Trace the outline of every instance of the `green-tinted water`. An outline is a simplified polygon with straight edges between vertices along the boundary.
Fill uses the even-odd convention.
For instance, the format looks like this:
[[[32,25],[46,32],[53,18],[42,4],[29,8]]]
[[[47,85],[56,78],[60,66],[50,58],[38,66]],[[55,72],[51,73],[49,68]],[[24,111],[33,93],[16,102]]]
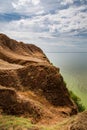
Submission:
[[[71,90],[79,97],[80,97],[83,104],[84,105],[85,105],[87,109],[87,53],[46,53],[47,56],[54,65],[59,67],[62,74],[66,83],[67,83],[67,87]]]

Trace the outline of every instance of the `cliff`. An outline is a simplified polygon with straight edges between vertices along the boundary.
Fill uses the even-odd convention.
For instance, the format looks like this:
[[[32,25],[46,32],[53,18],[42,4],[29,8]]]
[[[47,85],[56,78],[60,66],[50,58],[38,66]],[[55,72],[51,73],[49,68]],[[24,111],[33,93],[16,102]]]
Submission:
[[[0,107],[1,113],[4,113],[10,115],[14,115],[21,116],[29,118],[32,122],[36,123],[38,122],[45,123],[49,123],[60,121],[64,118],[66,117],[77,113],[77,108],[76,106],[71,99],[65,84],[63,78],[60,73],[59,68],[56,67],[52,65],[46,56],[41,49],[36,46],[32,44],[25,44],[22,42],[18,42],[15,40],[11,39],[5,35],[4,34],[0,34]]]

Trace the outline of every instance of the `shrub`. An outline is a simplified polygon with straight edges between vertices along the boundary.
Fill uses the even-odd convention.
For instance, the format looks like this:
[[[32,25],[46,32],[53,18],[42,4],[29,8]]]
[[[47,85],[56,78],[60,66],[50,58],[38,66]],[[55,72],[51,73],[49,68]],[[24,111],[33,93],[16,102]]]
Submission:
[[[85,106],[81,103],[81,99],[71,91],[69,91],[70,95],[70,96],[72,99],[76,104],[78,108],[79,112],[81,112],[85,110]]]

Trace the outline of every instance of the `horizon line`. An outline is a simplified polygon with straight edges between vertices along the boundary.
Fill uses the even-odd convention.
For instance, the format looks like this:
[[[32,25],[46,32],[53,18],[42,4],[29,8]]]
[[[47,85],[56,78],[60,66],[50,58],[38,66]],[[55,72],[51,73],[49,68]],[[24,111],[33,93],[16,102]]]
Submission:
[[[45,50],[45,53],[87,53],[87,52],[46,52]]]

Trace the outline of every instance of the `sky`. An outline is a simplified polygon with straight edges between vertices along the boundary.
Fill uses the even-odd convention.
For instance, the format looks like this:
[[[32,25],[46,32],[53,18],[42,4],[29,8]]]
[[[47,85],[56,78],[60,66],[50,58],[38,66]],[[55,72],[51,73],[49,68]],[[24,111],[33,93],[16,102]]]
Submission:
[[[31,43],[36,45],[40,47],[46,52],[87,52],[87,0],[0,0],[0,33],[3,33],[16,40],[25,42],[26,43]]]

